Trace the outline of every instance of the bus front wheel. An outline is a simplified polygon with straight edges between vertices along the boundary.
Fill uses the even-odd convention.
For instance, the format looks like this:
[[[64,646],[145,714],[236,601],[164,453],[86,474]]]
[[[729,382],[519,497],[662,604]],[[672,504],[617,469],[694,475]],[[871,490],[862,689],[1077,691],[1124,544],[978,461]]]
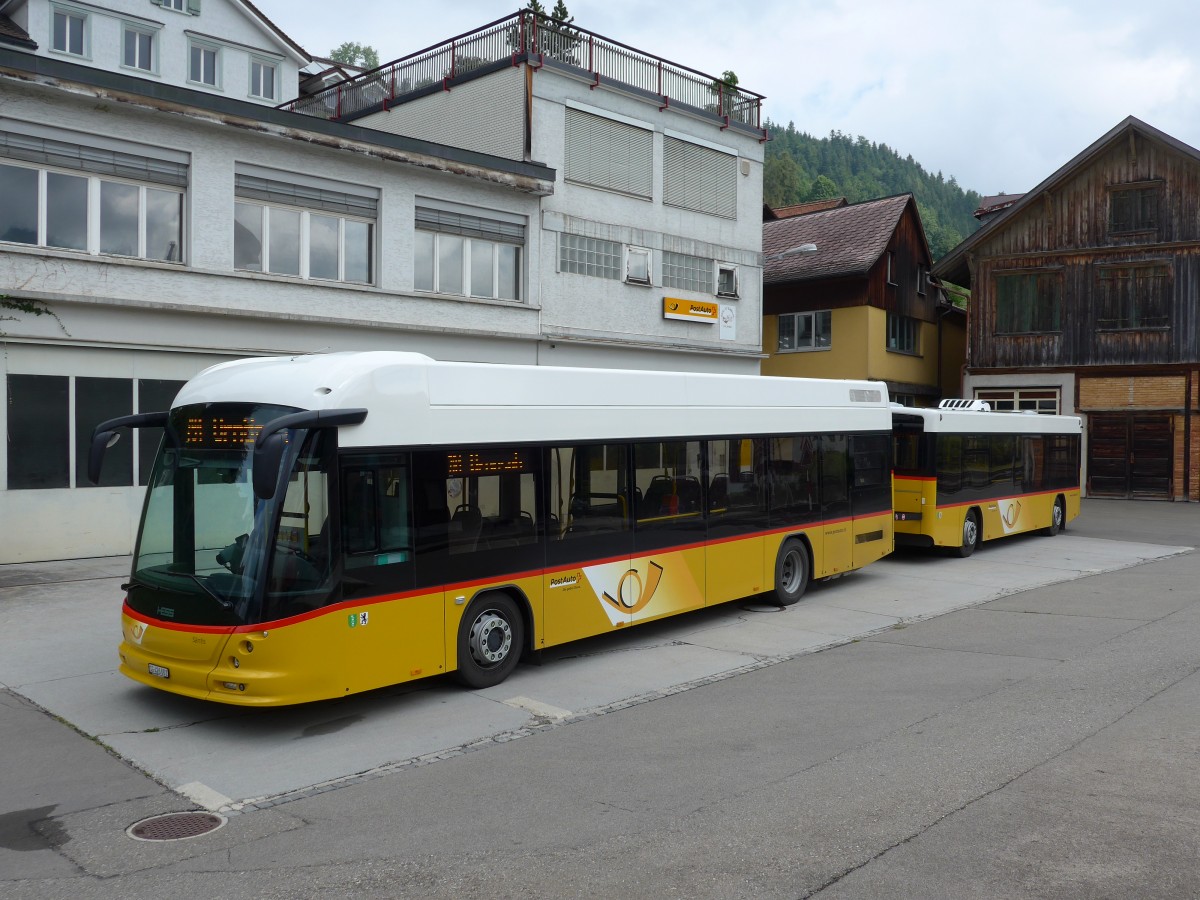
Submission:
[[[775,569],[775,586],[774,593],[776,600],[781,607],[790,606],[799,601],[805,592],[809,579],[809,558],[804,544],[800,540],[788,539],[782,546],[779,552]]]
[[[962,544],[954,550],[956,555],[961,558],[969,557],[975,551],[980,541],[980,532],[978,514],[973,510],[969,510],[964,520],[962,532]]]
[[[458,653],[457,679],[465,686],[475,689],[485,688],[501,683],[515,668],[521,655],[524,639],[524,622],[516,603],[505,593],[484,594],[472,602],[460,623],[457,645]]]
[[[1043,529],[1041,533],[1047,536],[1054,536],[1060,533],[1063,529],[1065,525],[1065,504],[1063,498],[1060,496],[1056,498],[1052,511],[1051,523]]]

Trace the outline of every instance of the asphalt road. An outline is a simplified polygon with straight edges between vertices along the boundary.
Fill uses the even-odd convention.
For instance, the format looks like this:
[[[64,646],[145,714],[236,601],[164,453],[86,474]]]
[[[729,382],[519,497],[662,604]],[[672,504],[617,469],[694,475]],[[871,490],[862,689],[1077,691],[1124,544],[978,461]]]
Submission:
[[[528,727],[509,740],[412,759],[231,816],[225,827],[192,841],[134,842],[123,829],[147,814],[193,808],[188,801],[9,690],[0,695],[0,894],[15,897],[325,896],[436,897],[1189,897],[1200,896],[1200,719],[1194,714],[1200,695],[1200,554],[1190,552],[1018,592],[929,619],[899,622],[858,641],[799,655],[595,715]],[[1116,553],[1125,542],[1194,547],[1200,540],[1200,505],[1087,501],[1070,534]],[[292,767],[308,741],[343,734],[348,748],[361,721],[349,714],[307,734],[280,730],[273,757],[247,756],[246,767]],[[371,735],[375,742],[405,742],[403,718]],[[235,768],[243,754],[235,729],[223,749]],[[38,637],[22,630],[19,653]]]

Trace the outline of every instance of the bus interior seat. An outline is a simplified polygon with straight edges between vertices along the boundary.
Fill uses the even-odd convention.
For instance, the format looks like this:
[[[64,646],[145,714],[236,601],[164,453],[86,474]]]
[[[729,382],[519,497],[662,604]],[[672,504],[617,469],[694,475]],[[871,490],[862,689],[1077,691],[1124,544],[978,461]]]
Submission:
[[[456,508],[451,520],[451,539],[455,548],[461,551],[473,551],[477,546],[481,531],[483,522],[482,514],[479,508],[460,503]]]

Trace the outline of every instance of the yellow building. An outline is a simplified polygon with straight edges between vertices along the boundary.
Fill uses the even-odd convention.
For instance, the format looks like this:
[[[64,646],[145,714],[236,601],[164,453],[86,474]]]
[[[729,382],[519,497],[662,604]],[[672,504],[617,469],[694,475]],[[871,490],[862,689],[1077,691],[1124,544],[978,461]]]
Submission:
[[[960,397],[960,375],[964,361],[966,313],[948,302],[929,274],[932,261],[917,208],[911,193],[851,205],[822,203],[774,211],[775,218],[764,223],[764,309],[762,374],[779,376],[874,379],[885,382],[893,399],[908,405],[929,406],[946,396]]]

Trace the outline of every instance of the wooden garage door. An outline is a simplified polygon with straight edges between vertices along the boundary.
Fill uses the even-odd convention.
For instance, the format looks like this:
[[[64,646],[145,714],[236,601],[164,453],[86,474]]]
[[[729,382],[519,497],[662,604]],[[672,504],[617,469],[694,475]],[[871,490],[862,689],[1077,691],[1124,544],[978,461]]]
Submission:
[[[1118,413],[1089,415],[1088,468],[1088,495],[1097,497],[1170,499],[1173,455],[1172,415],[1166,414]]]

